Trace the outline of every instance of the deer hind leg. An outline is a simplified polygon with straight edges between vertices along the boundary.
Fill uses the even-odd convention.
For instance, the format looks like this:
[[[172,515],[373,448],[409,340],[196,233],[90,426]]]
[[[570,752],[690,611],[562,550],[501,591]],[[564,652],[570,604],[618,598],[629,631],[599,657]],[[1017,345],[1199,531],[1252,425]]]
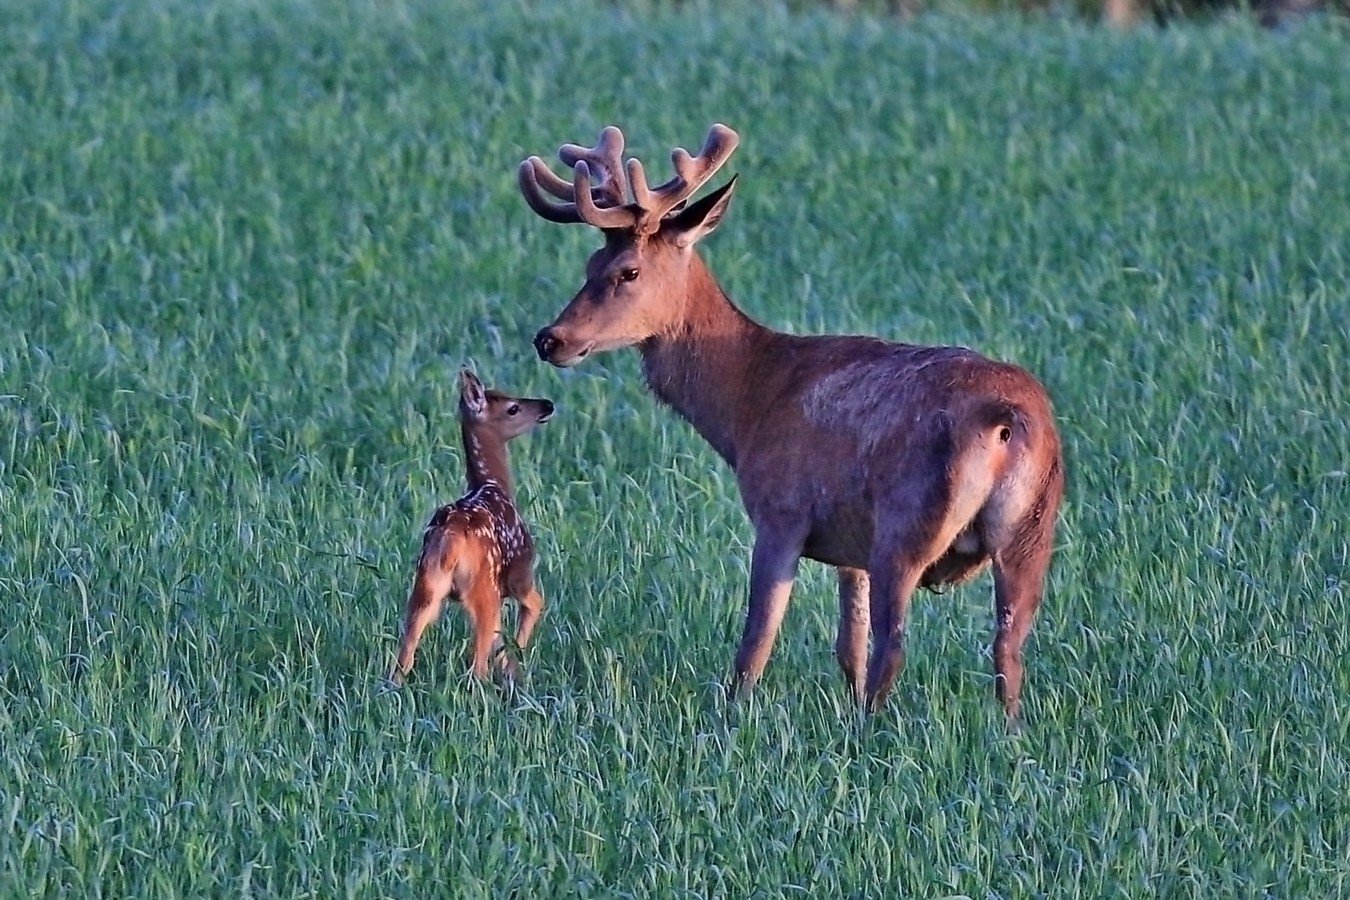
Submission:
[[[993,651],[996,696],[1002,702],[1010,729],[1018,727],[1021,709],[1020,700],[1023,671],[1022,650],[1038,609],[1052,555],[1057,514],[1064,490],[1063,465],[1056,450],[1043,467],[1030,458],[1013,470],[981,519],[992,554],[996,623]]]
[[[397,661],[389,676],[394,683],[401,683],[413,667],[417,647],[425,630],[439,615],[452,584],[452,576],[432,563],[419,566],[404,612],[401,638]]]
[[[1010,727],[1016,727],[1020,718],[1020,698],[1023,670],[1023,646],[1031,628],[1041,600],[1052,549],[1054,516],[1052,512],[1032,525],[1026,538],[996,552],[993,564],[995,596],[996,628],[993,649],[996,694],[1003,705]]]
[[[878,513],[879,520],[890,520],[876,532],[869,569],[872,648],[867,677],[867,703],[872,712],[879,711],[904,665],[906,628],[909,605],[914,591],[922,581],[925,573],[947,552],[956,538],[970,523],[982,500],[979,483],[961,483],[959,473],[956,484],[935,485],[918,504],[910,497],[888,505]]]
[[[869,710],[874,713],[879,711],[904,665],[906,623],[910,601],[926,566],[908,555],[892,552],[883,552],[870,568],[870,621],[872,636],[872,649],[867,671],[865,699]]]
[[[840,566],[837,570],[839,585],[840,616],[835,647],[835,654],[847,685],[856,704],[861,707],[865,699],[870,618],[868,574],[865,570]]]

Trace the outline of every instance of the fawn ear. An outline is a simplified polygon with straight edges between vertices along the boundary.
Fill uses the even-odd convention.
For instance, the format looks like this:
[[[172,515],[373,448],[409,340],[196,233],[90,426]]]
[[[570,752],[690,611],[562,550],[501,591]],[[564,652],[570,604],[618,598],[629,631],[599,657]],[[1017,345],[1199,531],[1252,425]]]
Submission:
[[[461,371],[460,381],[461,395],[461,404],[468,413],[475,418],[480,418],[486,413],[487,401],[484,387],[476,375],[470,370],[466,368]]]

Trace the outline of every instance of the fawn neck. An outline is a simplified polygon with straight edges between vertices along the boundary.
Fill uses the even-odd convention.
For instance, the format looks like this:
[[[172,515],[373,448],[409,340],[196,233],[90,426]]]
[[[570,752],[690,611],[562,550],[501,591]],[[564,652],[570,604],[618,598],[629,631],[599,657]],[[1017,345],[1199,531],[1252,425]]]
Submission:
[[[514,498],[513,486],[507,453],[506,440],[490,425],[474,421],[465,414],[461,414],[461,427],[463,444],[465,452],[467,483],[470,491],[477,489],[490,480],[496,482],[509,497]]]
[[[640,346],[646,382],[655,395],[689,421],[723,458],[735,467],[737,438],[749,412],[746,395],[755,390],[755,361],[773,332],[752,320],[731,302],[701,259],[696,257],[691,261],[682,316],[666,331],[644,341]]]

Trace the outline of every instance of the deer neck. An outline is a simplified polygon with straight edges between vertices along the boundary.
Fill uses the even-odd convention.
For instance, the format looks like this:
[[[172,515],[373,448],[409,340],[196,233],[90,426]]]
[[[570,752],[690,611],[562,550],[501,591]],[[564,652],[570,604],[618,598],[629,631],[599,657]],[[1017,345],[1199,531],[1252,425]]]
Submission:
[[[490,429],[463,416],[461,422],[462,439],[465,453],[467,481],[470,491],[476,490],[489,481],[495,481],[508,496],[514,499],[513,486],[505,441]]]
[[[731,302],[700,258],[693,259],[681,318],[668,329],[640,344],[646,382],[655,395],[691,423],[716,451],[734,467],[738,438],[747,423],[747,393],[753,390],[755,362],[759,348],[772,332],[752,320]]]

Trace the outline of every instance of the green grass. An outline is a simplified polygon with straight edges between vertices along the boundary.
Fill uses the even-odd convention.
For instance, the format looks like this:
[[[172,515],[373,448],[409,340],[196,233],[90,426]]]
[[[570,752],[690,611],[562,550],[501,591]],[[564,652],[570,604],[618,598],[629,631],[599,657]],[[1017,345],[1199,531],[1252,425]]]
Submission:
[[[1350,626],[1346,619],[1350,195],[1350,47],[1342,30],[1270,35],[1236,23],[1119,36],[1068,22],[934,16],[903,24],[748,6],[620,11],[605,4],[425,2],[177,4],[16,5],[0,21],[0,878],[5,895],[545,895],[1074,896],[1333,896],[1350,891]],[[749,533],[729,472],[689,428],[645,396],[631,351],[560,373],[536,361],[527,341],[571,296],[596,235],[536,219],[514,187],[518,160],[621,123],[636,153],[657,162],[720,119],[742,132],[737,202],[706,253],[731,294],[774,327],[970,345],[1038,372],[1055,397],[1072,469],[1054,572],[1029,654],[1026,732],[1005,736],[989,678],[989,581],[915,603],[909,666],[884,714],[862,725],[851,716],[832,658],[833,578],[807,564],[763,688],[752,703],[729,706],[722,691],[743,615]],[[514,449],[522,500],[541,543],[540,583],[551,604],[516,695],[464,683],[465,623],[453,614],[431,632],[409,687],[383,686],[420,529],[433,507],[461,493],[455,373],[467,360],[492,384],[555,399],[560,417]]]

